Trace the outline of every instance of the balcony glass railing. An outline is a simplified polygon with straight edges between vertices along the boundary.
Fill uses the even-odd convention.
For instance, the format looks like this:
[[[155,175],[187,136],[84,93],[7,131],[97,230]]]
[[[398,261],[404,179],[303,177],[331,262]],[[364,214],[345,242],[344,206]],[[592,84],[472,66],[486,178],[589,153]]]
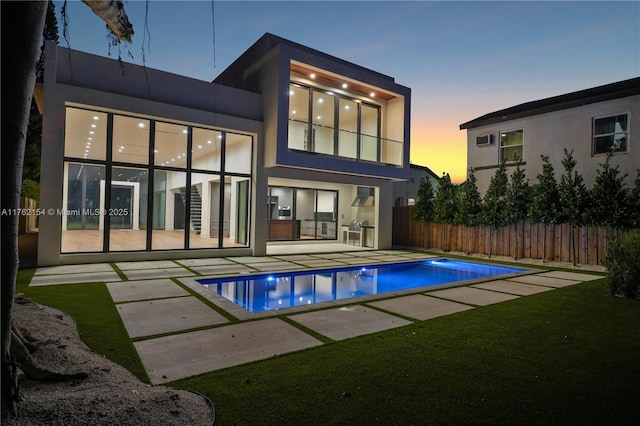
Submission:
[[[398,166],[402,166],[404,145],[402,141],[396,141],[339,129],[331,127],[314,124],[311,127],[311,137],[309,137],[309,123],[296,120],[289,120],[288,148],[365,161]],[[337,133],[337,152],[334,142]]]

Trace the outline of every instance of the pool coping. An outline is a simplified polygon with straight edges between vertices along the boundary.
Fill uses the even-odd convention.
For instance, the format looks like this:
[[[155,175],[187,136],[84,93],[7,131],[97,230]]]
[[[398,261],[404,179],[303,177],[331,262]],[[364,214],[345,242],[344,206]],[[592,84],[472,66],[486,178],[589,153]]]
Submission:
[[[509,274],[458,281],[453,282],[419,287],[377,294],[361,296],[297,306],[258,312],[249,311],[230,300],[203,286],[199,281],[210,279],[236,278],[240,279],[253,276],[268,275],[263,271],[242,272],[235,274],[224,274],[213,276],[183,277],[176,278],[176,280],[225,312],[242,321],[309,312],[319,310],[358,304],[366,302],[383,300],[403,296],[422,293],[450,288],[506,279],[545,272],[546,269],[516,266],[524,271]],[[338,269],[334,267],[301,267],[284,271],[274,271],[273,274],[284,273],[309,272]],[[371,267],[418,262],[422,259],[408,259],[404,261],[380,262],[364,263],[360,265],[349,265],[354,267],[363,266]],[[478,260],[472,260],[468,262],[492,266],[501,266],[515,268],[515,266],[509,266]],[[443,256],[435,256],[428,260],[435,260],[439,259],[456,260]]]

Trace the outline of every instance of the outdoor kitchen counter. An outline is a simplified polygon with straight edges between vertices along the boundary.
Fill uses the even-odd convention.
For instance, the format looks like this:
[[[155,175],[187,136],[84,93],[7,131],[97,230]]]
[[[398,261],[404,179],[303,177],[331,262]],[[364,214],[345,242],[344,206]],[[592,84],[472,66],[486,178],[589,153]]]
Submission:
[[[345,244],[357,245],[362,247],[364,246],[374,248],[374,235],[375,226],[371,225],[361,225],[356,228],[348,224],[344,224],[341,226],[342,232],[342,242]]]

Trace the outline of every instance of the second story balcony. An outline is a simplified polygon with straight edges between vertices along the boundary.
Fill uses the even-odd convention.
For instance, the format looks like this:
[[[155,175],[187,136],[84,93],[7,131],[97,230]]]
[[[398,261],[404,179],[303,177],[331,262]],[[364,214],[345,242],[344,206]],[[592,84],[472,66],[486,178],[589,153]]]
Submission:
[[[402,167],[403,155],[403,142],[382,138],[378,136],[360,133],[293,119],[289,119],[288,145],[290,149],[353,159],[359,161],[364,161]]]

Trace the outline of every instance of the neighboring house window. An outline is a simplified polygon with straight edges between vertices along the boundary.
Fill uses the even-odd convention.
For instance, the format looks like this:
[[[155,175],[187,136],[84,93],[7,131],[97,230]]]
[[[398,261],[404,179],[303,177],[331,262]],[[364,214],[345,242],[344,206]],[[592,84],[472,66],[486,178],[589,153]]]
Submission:
[[[519,161],[523,159],[523,129],[518,130],[506,131],[500,133],[500,160],[504,160],[508,162],[515,161]]]
[[[593,140],[592,149],[593,155],[604,154],[610,152],[628,152],[628,114],[620,114],[618,115],[593,119]]]
[[[410,206],[414,206],[416,202],[415,198],[408,198],[407,205]]]

